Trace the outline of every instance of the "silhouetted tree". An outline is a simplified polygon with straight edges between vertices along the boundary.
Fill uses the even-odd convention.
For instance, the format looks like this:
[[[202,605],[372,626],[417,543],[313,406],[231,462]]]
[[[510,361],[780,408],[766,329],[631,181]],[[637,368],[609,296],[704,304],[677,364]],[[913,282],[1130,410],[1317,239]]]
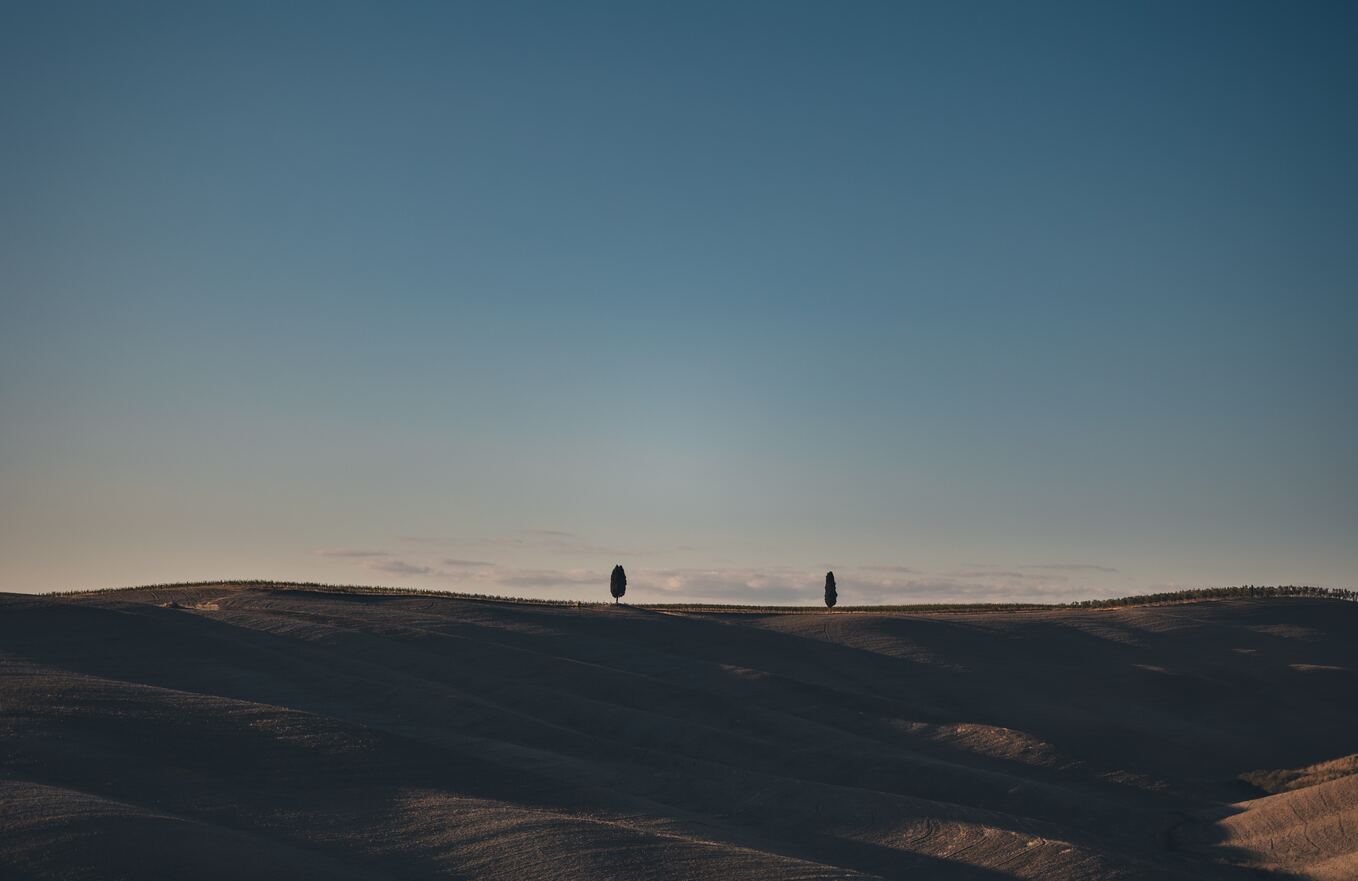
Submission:
[[[824,602],[827,607],[834,607],[837,601],[836,579],[832,571],[826,573],[824,593]]]
[[[610,583],[610,591],[615,600],[615,605],[625,593],[627,581],[626,575],[623,568],[620,564],[615,566],[612,571]]]

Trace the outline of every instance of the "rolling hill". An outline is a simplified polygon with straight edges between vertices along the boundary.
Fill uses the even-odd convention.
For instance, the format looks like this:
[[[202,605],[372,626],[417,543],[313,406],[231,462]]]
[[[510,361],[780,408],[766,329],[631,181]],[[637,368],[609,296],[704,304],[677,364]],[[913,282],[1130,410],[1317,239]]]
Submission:
[[[0,867],[3,878],[719,879],[1196,879],[1353,877],[1358,777],[1349,776],[1358,716],[1358,604],[1320,598],[1240,599],[1091,610],[746,613],[548,605],[218,583],[51,597],[0,594]],[[1260,769],[1291,769],[1273,795],[1240,777]]]

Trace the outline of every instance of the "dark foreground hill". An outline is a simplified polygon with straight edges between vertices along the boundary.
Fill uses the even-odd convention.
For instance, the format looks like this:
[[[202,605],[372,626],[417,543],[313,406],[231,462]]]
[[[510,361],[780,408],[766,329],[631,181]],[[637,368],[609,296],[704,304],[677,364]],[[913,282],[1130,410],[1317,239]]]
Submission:
[[[50,598],[0,595],[0,878],[671,879],[897,878],[906,879],[1206,879],[1358,877],[1358,762],[1346,758],[1358,749],[1358,604],[1321,599],[1234,600],[1119,609],[940,614],[822,612],[769,616],[541,606],[421,596],[369,595],[214,585]]]

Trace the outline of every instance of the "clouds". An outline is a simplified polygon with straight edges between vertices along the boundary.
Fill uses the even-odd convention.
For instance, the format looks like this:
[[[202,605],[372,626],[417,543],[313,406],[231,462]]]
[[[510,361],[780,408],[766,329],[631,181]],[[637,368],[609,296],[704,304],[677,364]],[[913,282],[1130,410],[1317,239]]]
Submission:
[[[479,548],[484,550],[503,549],[513,552],[530,552],[535,554],[580,557],[632,558],[649,556],[678,551],[687,552],[695,550],[691,545],[636,547],[609,546],[598,544],[576,533],[557,529],[523,529],[506,535],[462,538],[406,535],[398,537],[400,541],[411,544],[453,548]]]
[[[1044,576],[1028,574],[1022,572],[1011,570],[981,568],[952,572],[951,576],[959,578],[970,578],[1015,580],[1034,579],[1040,579]],[[1064,576],[1051,576],[1062,581],[1066,580]]]
[[[518,589],[541,589],[578,588],[585,585],[607,584],[607,572],[580,569],[576,570],[526,569],[504,568],[485,573],[479,580],[483,583]]]
[[[430,567],[417,565],[401,560],[392,559],[370,563],[369,568],[383,572],[400,575],[425,575],[438,574]]]
[[[898,604],[948,602],[1054,602],[1091,596],[1090,590],[1071,584],[1071,572],[1105,573],[1114,570],[1091,564],[1053,564],[1042,567],[976,567],[930,573],[914,566],[875,564],[860,566],[835,566],[839,588],[845,604]],[[420,586],[496,595],[591,599],[605,596],[609,566],[526,566],[498,564],[489,560],[419,554],[396,555],[369,551],[336,551],[317,555],[346,559],[354,565]],[[639,602],[705,602],[780,605],[818,604],[823,598],[824,568],[714,566],[710,567],[635,567],[629,567],[629,595]]]
[[[733,567],[721,568],[686,568],[651,570],[639,570],[629,578],[635,593],[644,592],[658,594],[658,602],[700,600],[770,604],[787,604],[807,602],[815,598],[818,584],[823,587],[824,572],[818,574],[784,569],[765,570]]]
[[[946,602],[981,603],[990,602],[1058,602],[1076,598],[1067,583],[1059,582],[992,580],[951,576],[926,576],[888,582],[862,582],[849,577],[837,579],[842,602],[849,604],[898,604]]]
[[[936,602],[1051,602],[1071,598],[1067,579],[972,577],[920,574],[914,567],[840,567],[835,570],[842,601],[846,604],[900,604]],[[695,569],[638,570],[629,580],[635,585],[638,599],[655,597],[656,602],[692,600],[762,604],[818,604],[822,601],[825,573],[821,570],[723,568]]]
[[[393,552],[363,548],[338,548],[312,551],[317,556],[340,560],[411,586],[500,595],[590,599],[605,595],[610,568],[619,559],[629,559],[629,596],[640,602],[707,602],[776,605],[818,604],[822,600],[825,569],[835,569],[842,600],[847,604],[899,604],[945,602],[1051,602],[1092,597],[1101,593],[1088,584],[1118,571],[1107,565],[1078,562],[1053,562],[1034,564],[959,563],[955,568],[924,567],[897,562],[786,567],[645,565],[647,555],[663,555],[666,562],[695,557],[699,552],[690,547],[629,549],[602,546],[579,534],[557,529],[525,529],[497,536],[464,538],[404,537],[404,550]]]
[[[423,576],[456,577],[465,570],[493,567],[494,563],[484,561],[450,558],[444,558],[436,564],[412,561],[400,558],[386,551],[347,549],[321,549],[312,551],[315,556],[344,559],[370,570],[397,576]]]
[[[312,551],[315,555],[325,557],[352,558],[375,558],[388,556],[387,552],[383,551],[355,550],[349,549],[320,549]]]

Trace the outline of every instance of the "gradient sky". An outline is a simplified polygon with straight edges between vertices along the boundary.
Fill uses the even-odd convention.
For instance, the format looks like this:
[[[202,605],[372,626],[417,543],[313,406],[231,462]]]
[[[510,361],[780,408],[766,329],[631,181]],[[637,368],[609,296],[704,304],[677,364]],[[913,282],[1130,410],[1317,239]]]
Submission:
[[[825,569],[838,571],[841,602],[1074,598],[1231,583],[1358,584],[1358,4],[1317,2],[947,3],[287,3],[4,3],[0,27],[0,590],[31,591],[224,578],[279,578],[606,600],[608,569],[622,561],[632,577],[628,600],[817,601]]]

